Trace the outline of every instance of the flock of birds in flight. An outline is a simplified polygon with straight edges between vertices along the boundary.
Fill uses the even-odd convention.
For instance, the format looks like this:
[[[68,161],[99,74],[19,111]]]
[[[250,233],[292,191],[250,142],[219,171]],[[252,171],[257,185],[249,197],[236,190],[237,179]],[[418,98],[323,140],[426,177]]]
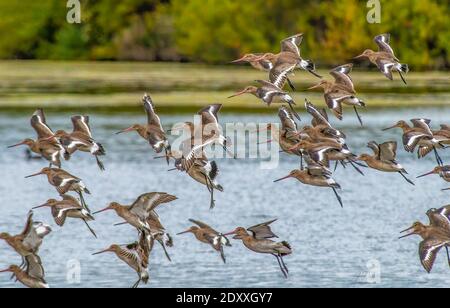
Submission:
[[[277,142],[283,152],[300,157],[300,167],[276,182],[292,178],[304,184],[332,189],[341,206],[343,202],[338,192],[341,187],[332,177],[331,162],[335,162],[335,167],[351,165],[357,172],[363,175],[361,167],[399,174],[410,184],[415,185],[407,176],[407,172],[397,160],[397,142],[393,141],[382,143],[371,142],[367,145],[374,153],[356,156],[348,147],[345,134],[331,125],[326,110],[319,108],[306,100],[305,109],[312,117],[311,125],[299,129],[297,122],[301,118],[295,110],[296,104],[288,92],[284,90],[286,84],[296,90],[289,78],[296,69],[303,69],[320,78],[312,61],[302,59],[299,50],[303,35],[299,34],[282,41],[280,54],[249,54],[232,63],[248,62],[257,69],[269,72],[269,81],[257,80],[258,86],[249,86],[231,97],[248,93],[253,94],[269,106],[274,103],[287,104],[280,107],[278,115],[282,126],[271,124],[266,128],[271,132],[272,141]],[[77,152],[86,152],[94,157],[100,170],[106,169],[99,157],[106,155],[104,147],[94,139],[90,128],[88,116],[72,116],[73,132],[52,131],[47,123],[43,110],[39,109],[32,115],[31,124],[37,134],[37,140],[27,139],[9,148],[25,145],[32,151],[50,162],[50,166],[28,177],[44,175],[60,196],[60,200],[52,199],[33,209],[49,208],[56,224],[62,228],[68,218],[82,220],[94,237],[98,236],[88,223],[94,220],[94,215],[113,210],[124,222],[117,225],[129,224],[138,231],[138,240],[128,245],[113,245],[95,254],[111,252],[137,272],[139,278],[133,287],[149,281],[148,267],[150,254],[156,241],[160,244],[167,258],[171,260],[167,247],[173,247],[173,240],[162,223],[156,211],[159,206],[176,201],[177,197],[167,193],[155,192],[140,195],[131,206],[113,202],[105,209],[92,213],[85,199],[85,194],[91,193],[81,179],[61,169],[61,157],[68,161]],[[144,125],[136,124],[117,133],[136,132],[151,145],[152,149],[169,163],[175,161],[173,171],[180,171],[206,187],[210,194],[210,208],[215,206],[214,192],[224,190],[217,180],[219,171],[217,163],[208,159],[204,151],[207,146],[214,144],[221,145],[231,156],[228,139],[221,134],[218,115],[223,105],[211,105],[199,111],[203,123],[199,128],[189,121],[171,130],[188,130],[191,137],[185,140],[179,149],[172,149],[151,97],[145,94],[142,101],[149,121]],[[240,227],[229,233],[221,233],[201,221],[191,219],[192,227],[179,234],[192,233],[198,241],[210,245],[226,263],[224,248],[231,245],[227,235],[241,241],[251,251],[275,256],[283,274],[287,279],[289,271],[283,258],[293,252],[287,241],[278,242],[271,239],[278,237],[270,229],[275,220],[247,228]],[[13,277],[27,287],[38,288],[48,287],[39,251],[44,239],[52,230],[49,225],[33,220],[33,211],[30,211],[24,231],[17,235],[0,233],[0,239],[6,241],[23,259],[21,266],[13,265],[1,272],[11,272]],[[445,166],[438,152],[450,145],[450,126],[442,125],[440,130],[432,130],[429,119],[414,119],[411,126],[404,120],[387,129],[400,128],[403,132],[403,144],[406,151],[413,153],[417,150],[418,157],[422,158],[434,152],[438,166],[432,171],[420,177],[435,174],[440,175],[445,182],[450,182],[450,166]],[[416,234],[423,238],[419,251],[420,259],[427,272],[431,271],[438,252],[445,246],[450,266],[450,206],[439,209],[432,209],[427,212],[430,222],[430,226],[417,222],[408,231],[407,236]],[[353,106],[361,125],[362,121],[357,108],[366,106],[364,102],[358,98],[350,75],[354,64],[345,64],[330,71],[333,82],[322,80],[311,89],[322,88],[327,106],[339,120],[343,120],[343,105]],[[376,65],[385,76],[392,80],[394,72],[398,72],[406,85],[404,74],[408,73],[408,66],[399,62],[390,46],[390,35],[384,34],[376,37],[375,41],[379,48],[378,52],[367,50],[358,58],[367,58]],[[72,197],[71,192],[76,193],[79,198]],[[194,136],[201,136],[201,140],[195,140]]]

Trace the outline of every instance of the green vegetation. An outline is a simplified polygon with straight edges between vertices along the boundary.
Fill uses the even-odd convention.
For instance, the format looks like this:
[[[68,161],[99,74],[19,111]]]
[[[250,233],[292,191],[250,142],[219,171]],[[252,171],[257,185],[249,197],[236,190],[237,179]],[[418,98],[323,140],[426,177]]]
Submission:
[[[369,24],[366,20],[368,9],[364,0],[255,0],[251,1],[221,0],[125,0],[118,1],[100,0],[82,0],[82,24],[72,24],[66,23],[66,0],[16,1],[0,0],[0,31],[2,35],[0,42],[0,58],[7,59],[23,58],[31,59],[86,60],[192,61],[211,63],[225,63],[247,52],[275,51],[279,50],[279,41],[289,35],[301,32],[306,34],[303,49],[304,56],[312,59],[320,65],[329,66],[343,63],[367,48],[375,48],[372,39],[376,34],[390,32],[393,36],[393,44],[403,62],[409,63],[414,70],[427,69],[450,69],[450,24],[448,20],[450,9],[448,1],[430,0],[382,0],[382,24]]]
[[[166,112],[194,111],[207,104],[219,102],[225,104],[227,111],[249,111],[266,112],[271,111],[254,97],[249,95],[229,100],[227,97],[249,84],[249,81],[263,78],[266,73],[256,71],[248,67],[224,66],[210,66],[194,64],[141,63],[129,62],[62,62],[40,61],[0,61],[0,109],[32,109],[38,107],[44,107],[48,109],[79,109],[116,110],[121,111],[132,110],[141,111],[140,99],[145,92],[149,92],[157,103],[159,111]],[[408,75],[409,86],[407,87],[399,80],[391,82],[378,72],[365,72],[357,70],[352,74],[360,97],[368,103],[368,108],[391,107],[409,107],[448,106],[450,99],[450,87],[447,73],[443,72],[412,73]],[[324,105],[322,93],[305,90],[319,80],[305,72],[298,72],[293,80],[298,90],[293,94],[296,101],[301,105],[306,97],[318,104]],[[326,76],[326,71],[321,69],[320,73]]]

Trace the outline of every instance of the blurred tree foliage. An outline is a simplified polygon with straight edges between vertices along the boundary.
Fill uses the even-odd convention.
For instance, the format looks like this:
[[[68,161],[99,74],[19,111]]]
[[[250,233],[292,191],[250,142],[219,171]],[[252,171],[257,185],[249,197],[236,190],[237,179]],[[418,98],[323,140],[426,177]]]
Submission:
[[[409,63],[417,69],[448,69],[450,65],[449,57],[450,51],[450,5],[449,0],[381,0],[382,7],[381,24],[369,24],[366,19],[368,11],[366,0],[255,0],[249,1],[227,0],[82,0],[82,24],[69,24],[66,20],[67,9],[65,0],[16,1],[0,0],[0,29],[2,36],[0,43],[0,58],[77,59],[101,60],[194,61],[213,63],[224,63],[248,52],[279,51],[279,40],[299,32],[305,33],[305,40],[302,48],[305,58],[309,58],[322,65],[336,65],[347,61],[367,48],[376,48],[372,40],[376,34],[390,32],[393,37],[393,45],[403,62]]]

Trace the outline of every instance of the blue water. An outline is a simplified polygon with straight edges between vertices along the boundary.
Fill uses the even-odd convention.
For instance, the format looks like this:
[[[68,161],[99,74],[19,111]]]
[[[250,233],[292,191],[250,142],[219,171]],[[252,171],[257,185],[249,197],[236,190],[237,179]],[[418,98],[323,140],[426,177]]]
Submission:
[[[191,180],[187,175],[176,172],[167,172],[168,166],[161,160],[154,160],[148,145],[135,134],[116,136],[115,132],[132,124],[145,121],[144,115],[113,115],[91,114],[92,129],[96,138],[103,143],[109,153],[104,160],[107,170],[101,174],[97,168],[94,159],[88,155],[78,153],[70,162],[64,162],[63,168],[83,179],[93,194],[86,198],[92,209],[99,210],[112,201],[130,205],[137,196],[145,192],[164,191],[178,196],[179,200],[158,210],[162,221],[175,240],[175,246],[169,251],[174,262],[167,261],[160,246],[155,245],[150,261],[150,282],[147,287],[414,287],[447,287],[450,282],[450,272],[444,250],[438,257],[432,274],[426,274],[420,263],[417,252],[420,239],[416,237],[398,241],[399,232],[418,220],[427,222],[425,211],[449,204],[450,192],[444,193],[439,190],[450,186],[437,177],[415,180],[416,176],[429,171],[436,165],[433,155],[420,161],[400,148],[398,158],[418,185],[413,187],[396,174],[384,174],[371,170],[364,170],[367,176],[363,177],[350,168],[338,170],[334,177],[343,187],[342,196],[346,208],[340,208],[331,190],[305,186],[293,180],[277,184],[272,182],[298,167],[298,159],[282,155],[279,167],[274,170],[261,170],[259,160],[219,160],[220,173],[219,180],[226,192],[216,194],[217,208],[209,212],[209,194],[205,187]],[[36,219],[50,224],[54,228],[42,246],[40,254],[46,270],[46,279],[52,287],[130,287],[137,278],[134,272],[111,254],[96,256],[91,254],[114,244],[130,243],[136,240],[137,232],[128,226],[114,227],[113,224],[122,221],[112,213],[100,214],[92,225],[100,239],[94,239],[82,222],[69,220],[63,228],[56,227],[48,210],[39,210],[34,213]],[[0,167],[2,178],[0,185],[0,230],[16,234],[21,232],[29,209],[57,196],[44,177],[25,179],[25,176],[39,171],[47,163],[39,160],[26,161],[23,149],[6,149],[6,146],[35,135],[29,126],[28,114],[0,113]],[[273,230],[280,238],[291,243],[294,253],[285,259],[290,271],[289,279],[283,279],[275,258],[250,252],[238,241],[233,240],[233,247],[226,249],[228,263],[224,265],[217,254],[207,246],[196,241],[192,235],[174,236],[189,227],[189,217],[202,220],[222,232],[228,232],[239,226],[247,227],[275,218],[280,219],[273,226]],[[358,154],[370,151],[365,146],[368,141],[400,140],[401,133],[397,130],[382,133],[381,128],[392,125],[398,120],[420,117],[432,118],[435,125],[449,121],[450,108],[382,110],[363,113],[366,128],[359,128],[350,110],[344,122],[334,121],[337,127],[348,133],[350,148]],[[268,122],[277,120],[276,116],[227,114],[221,117],[221,122]],[[11,264],[20,264],[20,258],[4,243],[0,241],[0,268],[5,268]],[[70,129],[70,114],[48,114],[48,121],[54,129],[62,128]],[[380,264],[380,280],[378,284],[369,284],[366,278],[368,261]],[[162,120],[167,127],[176,122],[190,120],[189,116],[161,115]],[[80,263],[80,283],[70,277],[71,262]],[[0,277],[0,287],[20,287],[18,283],[9,280],[9,275],[3,273]],[[445,162],[450,162],[450,152],[441,154]]]

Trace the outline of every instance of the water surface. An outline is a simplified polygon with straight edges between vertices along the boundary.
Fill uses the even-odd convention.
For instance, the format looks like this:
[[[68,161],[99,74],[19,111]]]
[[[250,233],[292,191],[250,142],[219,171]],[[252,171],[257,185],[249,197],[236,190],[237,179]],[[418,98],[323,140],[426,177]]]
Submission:
[[[381,266],[381,283],[374,286],[385,287],[447,287],[450,282],[450,273],[444,251],[439,255],[432,274],[426,274],[421,265],[417,254],[419,238],[398,240],[399,232],[418,220],[427,222],[425,212],[430,208],[449,204],[450,194],[439,191],[446,185],[437,177],[415,180],[416,176],[431,170],[436,164],[432,156],[420,161],[400,148],[398,158],[418,185],[413,187],[396,174],[384,174],[365,169],[366,176],[362,177],[352,169],[338,169],[334,177],[343,187],[342,195],[346,208],[340,208],[331,190],[305,186],[293,180],[278,184],[272,182],[299,166],[296,158],[282,155],[280,165],[276,170],[261,170],[259,160],[219,160],[220,180],[226,191],[217,195],[217,209],[209,211],[209,196],[206,189],[181,173],[169,173],[163,161],[153,159],[153,154],[146,143],[135,135],[113,135],[117,130],[145,120],[142,114],[94,114],[90,116],[95,137],[103,143],[108,152],[105,162],[107,172],[100,173],[92,156],[78,153],[70,162],[64,162],[64,169],[84,179],[93,194],[86,199],[93,210],[103,209],[111,200],[129,205],[141,193],[155,191],[164,191],[178,196],[179,200],[158,210],[162,220],[175,240],[175,247],[169,250],[174,262],[167,262],[160,246],[155,246],[150,263],[151,282],[147,287],[373,287],[365,279],[368,261],[377,261]],[[100,239],[94,239],[82,222],[69,220],[64,228],[57,227],[48,210],[37,210],[34,218],[51,224],[54,231],[45,241],[40,252],[46,271],[48,281],[52,287],[129,287],[137,280],[134,272],[112,255],[91,256],[95,252],[115,243],[123,244],[135,241],[137,233],[129,226],[116,227],[112,224],[122,221],[112,213],[100,214],[92,225]],[[29,114],[1,112],[0,117],[0,167],[2,178],[0,185],[0,230],[16,234],[21,232],[29,209],[57,196],[44,177],[29,179],[23,178],[41,169],[47,163],[39,160],[26,161],[23,149],[6,149],[6,146],[35,135],[29,126]],[[280,219],[273,226],[274,232],[291,243],[295,253],[285,259],[291,273],[289,280],[283,279],[274,257],[250,253],[239,241],[233,241],[233,247],[226,249],[228,264],[222,264],[218,255],[189,235],[174,236],[189,227],[188,218],[203,220],[224,233],[238,226],[248,227],[275,218]],[[433,119],[434,124],[449,122],[450,108],[430,108],[426,109],[383,109],[364,114],[365,128],[358,127],[355,118],[349,113],[344,122],[335,122],[337,127],[348,133],[351,149],[358,154],[369,150],[365,147],[368,141],[400,140],[400,131],[382,132],[381,128],[394,124],[397,120],[415,118],[421,116]],[[277,121],[276,116],[227,114],[221,117],[221,122],[262,122]],[[0,267],[20,263],[20,259],[5,243],[0,242]],[[70,129],[69,113],[48,114],[48,121],[54,129]],[[78,260],[81,264],[81,284],[71,284],[67,277],[68,260]],[[166,127],[178,121],[191,120],[188,116],[161,115]],[[5,274],[0,276],[0,287],[19,287]],[[441,156],[448,162],[450,158],[448,151]]]

